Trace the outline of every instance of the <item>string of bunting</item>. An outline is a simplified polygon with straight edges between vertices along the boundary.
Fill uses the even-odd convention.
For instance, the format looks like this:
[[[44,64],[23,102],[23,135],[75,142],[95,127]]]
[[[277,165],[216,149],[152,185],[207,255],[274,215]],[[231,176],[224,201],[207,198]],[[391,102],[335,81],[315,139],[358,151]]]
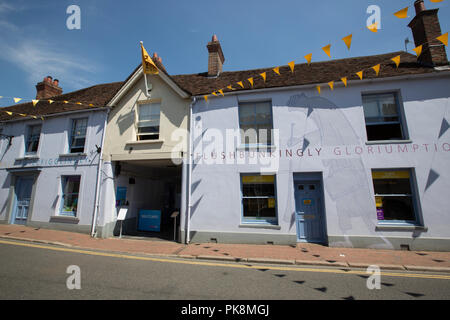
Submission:
[[[241,81],[235,83],[242,88],[245,88],[244,83],[248,82],[251,88],[253,88],[255,77],[261,77],[265,84],[267,77],[267,71]],[[394,13],[397,18],[403,19],[408,17],[408,9],[412,6],[409,6]],[[224,91],[227,90],[234,91],[233,85],[229,85],[224,88],[222,88],[211,93],[211,95],[216,96],[220,95],[224,96]],[[349,51],[351,48],[353,38],[353,34],[349,34],[341,39],[345,44]],[[448,46],[448,32],[436,38],[446,46]],[[329,58],[332,58],[331,51],[331,44],[329,44],[321,48]],[[378,25],[375,21],[375,23],[366,27],[368,30],[374,33],[378,33]],[[421,55],[423,47],[427,43],[424,43],[413,49],[418,58]],[[377,76],[379,75],[381,67],[381,63],[370,68],[375,71]],[[303,56],[309,66],[312,61],[312,53]],[[400,64],[400,55],[390,59],[396,63],[397,69]],[[280,67],[278,66],[271,69],[276,75],[281,76]],[[288,63],[291,73],[294,73],[295,61],[292,61]],[[366,70],[362,70],[356,73],[361,80],[363,79],[364,71]],[[347,88],[347,81],[348,77],[343,77],[340,79],[344,84]],[[334,90],[334,80],[328,83],[331,90]],[[436,3],[442,2],[444,0],[430,0],[431,2]],[[205,102],[208,102],[209,95],[204,95]],[[321,91],[320,86],[316,86],[320,95]]]

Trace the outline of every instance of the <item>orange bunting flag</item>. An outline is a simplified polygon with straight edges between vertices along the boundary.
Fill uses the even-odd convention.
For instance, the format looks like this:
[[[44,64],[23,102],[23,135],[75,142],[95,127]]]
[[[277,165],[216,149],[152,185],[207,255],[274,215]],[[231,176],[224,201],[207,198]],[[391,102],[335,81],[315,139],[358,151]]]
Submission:
[[[55,101],[52,100],[48,100],[49,104],[51,104]]]
[[[263,78],[264,82],[266,81],[266,72],[264,72],[259,75]]]
[[[369,26],[366,27],[372,32],[377,33],[378,31],[378,25],[376,21],[375,23]]]
[[[275,67],[277,68],[273,68],[273,71],[279,75],[280,75],[279,68],[280,67]]]
[[[236,90],[230,85],[226,87],[229,89],[230,90]]]
[[[448,31],[447,33],[440,36],[436,38],[438,40],[444,44],[446,46],[448,46]]]
[[[205,102],[209,101],[208,100],[208,96],[206,95],[204,95]]]
[[[400,55],[398,56],[397,56],[391,59],[393,61],[394,61],[398,69],[401,59]]]
[[[434,3],[439,3],[443,1],[444,0],[429,0]]]
[[[372,67],[372,68],[376,73],[377,77],[378,76],[380,71],[381,65],[382,64],[378,64],[378,65]]]
[[[288,63],[288,64],[290,68],[292,73],[294,72],[295,62],[296,61],[292,61]]]
[[[343,38],[342,39],[347,46],[348,50],[350,50],[352,42],[352,34],[349,35]]]
[[[66,104],[70,102],[68,101],[62,101]]]
[[[244,87],[243,82],[241,81],[236,83],[239,84],[243,89]]]
[[[418,58],[420,55],[421,55],[423,47],[423,45],[421,45],[413,49],[412,49],[416,54]]]
[[[224,95],[223,90],[221,89],[217,91],[222,95],[223,97]]]
[[[346,88],[347,86],[347,77],[343,77],[342,79],[341,77],[341,79],[344,84]]]
[[[311,63],[312,57],[312,53],[309,54],[303,57],[306,59],[306,60],[309,66]]]
[[[35,105],[40,101],[38,100],[32,100],[32,101],[33,106],[37,106]]]
[[[329,44],[321,49],[324,51],[331,59],[331,44]]]
[[[23,99],[21,98],[13,98],[15,103],[17,103]]]
[[[328,83],[329,86],[332,91],[334,90],[334,81],[332,81]]]
[[[362,81],[363,77],[363,71],[358,72],[356,73]]]
[[[403,9],[398,11],[399,12],[394,13],[394,14],[397,18],[402,19],[407,18],[408,11],[409,7],[407,7]]]
[[[253,78],[248,78],[250,79],[247,79],[250,83],[253,88]]]
[[[78,105],[82,105],[82,103],[80,102],[75,103]]]
[[[321,92],[321,87],[320,86],[316,86],[317,90],[320,96]]]

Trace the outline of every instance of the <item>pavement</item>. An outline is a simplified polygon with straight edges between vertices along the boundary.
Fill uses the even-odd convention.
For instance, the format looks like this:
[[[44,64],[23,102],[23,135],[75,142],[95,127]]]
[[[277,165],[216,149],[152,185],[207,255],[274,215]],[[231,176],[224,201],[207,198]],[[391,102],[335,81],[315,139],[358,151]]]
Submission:
[[[87,234],[28,227],[19,225],[5,225],[0,225],[0,238],[36,242],[70,247],[104,251],[172,257],[187,259],[246,262],[270,264],[322,266],[345,268],[366,268],[371,265],[377,265],[380,269],[440,272],[450,272],[450,252],[413,251],[351,248],[333,248],[315,244],[300,243],[295,246],[235,244],[207,243],[182,244],[170,241],[153,240],[149,239],[111,238],[106,239],[94,238]]]

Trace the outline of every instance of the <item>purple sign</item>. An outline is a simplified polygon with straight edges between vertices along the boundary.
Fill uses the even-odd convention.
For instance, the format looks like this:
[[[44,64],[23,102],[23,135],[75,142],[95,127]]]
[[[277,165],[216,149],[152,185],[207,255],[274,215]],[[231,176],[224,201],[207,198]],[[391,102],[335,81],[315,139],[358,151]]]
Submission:
[[[380,220],[384,220],[384,210],[381,208],[382,209],[378,208],[377,209],[377,219]]]

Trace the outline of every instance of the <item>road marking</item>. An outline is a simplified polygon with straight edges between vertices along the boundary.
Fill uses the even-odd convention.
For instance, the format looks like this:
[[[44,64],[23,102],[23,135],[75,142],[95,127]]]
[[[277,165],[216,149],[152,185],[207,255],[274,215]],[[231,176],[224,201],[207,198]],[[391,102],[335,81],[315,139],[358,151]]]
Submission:
[[[118,258],[147,261],[182,264],[206,266],[235,268],[248,269],[262,269],[282,271],[311,272],[343,274],[366,275],[368,274],[364,271],[350,270],[346,271],[339,269],[304,268],[302,267],[283,267],[260,265],[252,265],[232,264],[194,261],[176,260],[164,258],[160,258],[144,257],[131,255],[119,254],[79,249],[61,248],[35,244],[15,242],[11,241],[0,240],[0,244],[5,244],[28,247],[67,252],[98,256]],[[413,278],[431,279],[450,280],[450,275],[426,274],[400,273],[388,272],[381,271],[382,276]]]

